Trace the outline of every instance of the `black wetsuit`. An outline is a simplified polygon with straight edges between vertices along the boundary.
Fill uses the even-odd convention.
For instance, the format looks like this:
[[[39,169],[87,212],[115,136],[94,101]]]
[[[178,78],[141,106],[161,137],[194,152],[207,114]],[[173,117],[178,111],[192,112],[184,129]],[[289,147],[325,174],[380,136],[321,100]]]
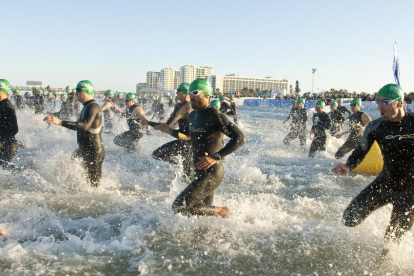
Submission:
[[[312,120],[313,124],[311,131],[313,130],[317,130],[319,132],[314,134],[314,138],[311,144],[309,153],[309,157],[314,157],[316,151],[324,151],[326,150],[326,146],[327,140],[326,131],[330,129],[331,127],[331,120],[328,114],[324,112],[320,112],[322,113],[315,113]]]
[[[16,106],[17,109],[23,109],[25,106],[25,104],[22,96],[18,95],[16,95],[15,94],[14,99]]]
[[[345,113],[348,113],[348,117],[352,114],[350,110],[344,106],[340,106],[340,108],[338,105],[337,110],[340,111],[345,117]]]
[[[296,109],[294,113],[291,115],[289,117],[295,125],[295,127],[291,128],[289,132],[283,141],[285,145],[289,145],[290,141],[291,141],[299,137],[300,145],[300,146],[304,146],[306,142],[306,126],[308,118],[308,114],[306,110],[304,109]]]
[[[45,105],[43,96],[41,95],[35,95],[33,99],[33,103],[35,110],[35,114],[43,114],[45,109]]]
[[[220,109],[221,112],[227,115],[234,115],[235,113],[231,106],[226,102],[222,101],[224,102],[220,103],[221,104]],[[235,122],[236,124],[236,119]]]
[[[62,120],[69,120],[72,115],[72,108],[69,104],[68,101],[62,102],[64,101],[62,101],[60,109],[58,112],[53,113],[53,117],[54,116]]]
[[[114,112],[112,111],[112,107],[108,108],[103,111],[104,119],[104,132],[108,134],[114,134],[114,127],[113,122]],[[105,104],[109,102],[110,103],[113,105],[114,104],[112,100],[107,100],[105,103]]]
[[[192,174],[192,169],[191,146],[191,140],[174,140],[163,145],[155,150],[152,154],[153,158],[174,164],[179,164],[179,161],[173,157],[179,155],[183,157],[183,162],[184,172],[191,180]],[[176,105],[174,109],[166,123],[167,125],[171,127],[178,123],[178,129],[184,129],[184,127],[187,123],[188,117],[192,110],[190,102],[185,102],[178,105]]]
[[[377,142],[381,150],[384,163],[382,170],[375,180],[371,183],[356,197],[352,201],[345,211],[343,217],[344,224],[351,227],[359,224],[373,211],[389,203],[393,204],[391,220],[385,234],[386,239],[398,239],[407,231],[411,228],[414,222],[414,181],[413,177],[414,173],[414,118],[413,114],[406,114],[402,121],[397,123],[386,121],[380,118],[369,123],[365,129],[363,136],[358,146],[352,153],[348,159],[346,164],[352,169],[361,163],[375,141]]]
[[[227,114],[229,115],[233,115],[234,117],[234,121],[237,125],[238,114],[237,116],[237,106],[235,102],[231,101],[230,103],[230,107],[232,111],[229,113]]]
[[[166,111],[165,107],[163,103],[158,103],[156,106],[155,111],[160,121],[163,121],[165,117],[166,113]]]
[[[74,105],[76,98],[75,93],[69,93],[68,95],[67,104],[71,111],[70,116],[75,116],[76,114],[74,110]]]
[[[18,144],[14,136],[18,133],[18,127],[16,115],[15,110],[10,100],[6,98],[2,101],[0,101],[0,141],[2,144],[0,147],[0,164],[3,168],[11,170],[17,169],[18,167],[10,162],[16,154],[18,150]]]
[[[74,157],[81,158],[87,171],[88,178],[92,186],[96,187],[100,184],[102,165],[104,159],[105,153],[102,141],[101,133],[102,121],[102,111],[100,106],[93,99],[85,103],[77,122],[62,121],[62,126],[72,130],[76,130],[77,134],[78,150],[74,153]]]
[[[286,118],[284,122],[287,122],[288,120],[293,118],[294,117],[297,110],[297,108],[292,107],[287,118]]]
[[[351,151],[357,147],[361,138],[362,138],[363,133],[365,125],[362,119],[364,112],[358,111],[360,112],[353,113],[349,118],[349,123],[350,133],[347,139],[343,145],[339,148],[335,155],[337,159],[341,158],[347,153]]]
[[[335,136],[336,134],[340,133],[343,125],[346,119],[343,113],[337,110],[333,111],[331,111],[328,115],[330,116],[332,127],[331,125],[330,132],[331,136]],[[336,124],[338,125],[335,125]]]
[[[135,149],[135,146],[138,142],[143,136],[141,124],[141,118],[135,118],[137,119],[132,118],[132,113],[137,106],[139,105],[135,104],[131,106],[126,108],[126,112],[125,114],[129,130],[123,133],[116,136],[113,141],[115,145],[127,148],[132,150]]]
[[[118,107],[121,108],[125,107],[125,100],[121,98],[122,99],[118,99],[117,104]]]
[[[174,106],[174,104],[173,99],[169,99],[168,103],[169,107],[170,108]]]
[[[245,143],[244,135],[236,125],[232,123],[222,114],[215,108],[208,105],[206,107],[193,111],[189,114],[188,121],[184,129],[176,130],[171,131],[173,136],[180,139],[191,139],[193,158],[193,164],[195,168],[194,180],[185,188],[175,200],[172,208],[175,213],[181,213],[185,215],[201,215],[212,216],[216,208],[212,205],[214,194],[214,190],[220,185],[224,175],[224,168],[220,160],[207,170],[198,170],[195,164],[199,161],[199,157],[212,156],[216,153],[219,153],[221,157],[227,156]],[[222,140],[224,134],[230,138],[229,142],[222,148]]]

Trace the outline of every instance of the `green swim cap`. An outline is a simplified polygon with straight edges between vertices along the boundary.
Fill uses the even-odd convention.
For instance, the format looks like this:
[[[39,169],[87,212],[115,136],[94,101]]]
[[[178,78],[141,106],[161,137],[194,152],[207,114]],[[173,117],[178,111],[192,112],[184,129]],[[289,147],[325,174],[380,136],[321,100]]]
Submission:
[[[298,98],[297,102],[303,104],[305,104],[305,100],[302,98]]]
[[[343,103],[343,99],[337,99],[336,102],[339,103]]]
[[[190,91],[197,90],[207,95],[211,96],[212,94],[212,87],[210,83],[205,79],[201,78],[198,78],[191,83],[189,89]]]
[[[190,84],[188,83],[181,83],[178,88],[177,90],[183,93],[188,96],[189,96],[189,88]]]
[[[320,106],[322,109],[325,107],[325,102],[322,100],[318,100],[316,103],[316,105]]]
[[[63,99],[67,99],[68,97],[69,96],[65,93],[62,93],[60,96],[61,100],[63,97]]]
[[[404,98],[404,92],[402,88],[399,85],[395,84],[387,84],[380,89],[377,94],[377,97],[384,97],[392,99],[400,98],[397,101],[403,102]]]
[[[25,95],[29,95],[30,97],[30,93],[29,92],[25,92],[24,96]]]
[[[361,109],[361,99],[359,98],[355,98],[349,103],[354,104],[358,105]]]
[[[40,89],[36,87],[33,87],[32,90],[32,92],[40,92]]]
[[[123,94],[122,96],[122,93],[119,92],[118,95],[119,98],[122,98]]]
[[[158,100],[159,101],[163,102],[163,97],[159,97]]]
[[[178,96],[175,96],[175,100],[178,100]]]
[[[76,89],[81,89],[81,91],[89,95],[93,96],[94,94],[94,87],[92,83],[88,80],[81,80],[77,85]]]
[[[70,92],[71,88],[70,86],[66,86],[65,90],[69,90]]]
[[[46,95],[49,96],[53,97],[53,93],[51,92],[50,92]]]
[[[337,107],[338,105],[336,101],[332,101],[331,104],[333,106]]]
[[[46,88],[47,89],[52,87],[50,86],[49,84]]]
[[[13,89],[13,93],[15,94],[19,94],[20,93],[19,89],[15,88],[17,89]]]
[[[219,96],[220,101],[221,100],[225,100],[225,96],[224,95],[220,95],[222,96]]]
[[[217,110],[220,110],[221,106],[221,104],[219,100],[215,99],[216,100],[213,100],[210,102],[211,106],[215,107]]]
[[[10,82],[5,79],[0,79],[0,91],[6,93],[7,95],[11,87]]]
[[[72,89],[72,93],[75,93],[76,91],[76,89]]]
[[[293,100],[292,103],[292,104],[296,104],[297,102],[297,100]]]
[[[133,93],[131,92],[126,94],[126,99],[131,100],[135,100],[136,99],[136,95]]]
[[[114,92],[111,91],[113,90],[106,90],[105,93],[105,95],[109,96],[109,98],[113,98],[114,96]]]

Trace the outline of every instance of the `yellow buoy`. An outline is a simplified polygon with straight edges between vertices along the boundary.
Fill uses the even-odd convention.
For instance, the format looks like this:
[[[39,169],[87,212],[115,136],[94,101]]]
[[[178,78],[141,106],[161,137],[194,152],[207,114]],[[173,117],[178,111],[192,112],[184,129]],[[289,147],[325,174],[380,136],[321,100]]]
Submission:
[[[352,170],[352,172],[357,173],[364,173],[369,174],[376,175],[380,173],[383,167],[383,160],[380,148],[376,141],[375,141],[368,153],[365,157],[364,159],[357,167]]]

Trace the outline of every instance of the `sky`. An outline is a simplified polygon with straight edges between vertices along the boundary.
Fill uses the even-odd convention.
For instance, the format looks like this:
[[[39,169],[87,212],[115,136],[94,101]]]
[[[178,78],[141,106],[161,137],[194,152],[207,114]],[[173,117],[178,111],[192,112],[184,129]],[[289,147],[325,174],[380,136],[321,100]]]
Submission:
[[[0,0],[1,8],[2,42],[0,46],[0,78],[8,79],[13,86],[24,86],[27,81],[40,81],[55,88],[68,86],[75,87],[78,81],[86,79],[92,81],[97,90],[111,89],[115,91],[134,92],[137,83],[146,82],[146,72],[169,68],[179,69],[182,65],[211,66],[217,75],[238,73],[246,77],[259,77],[274,76],[278,79],[287,79],[294,87],[297,79],[302,92],[312,91],[312,68],[315,68],[313,92],[334,89],[346,89],[351,92],[376,92],[385,84],[394,82],[392,67],[393,59],[393,45],[397,41],[400,66],[400,82],[406,93],[414,90],[414,1],[275,1],[214,0],[206,1],[121,1],[73,1],[16,1]]]

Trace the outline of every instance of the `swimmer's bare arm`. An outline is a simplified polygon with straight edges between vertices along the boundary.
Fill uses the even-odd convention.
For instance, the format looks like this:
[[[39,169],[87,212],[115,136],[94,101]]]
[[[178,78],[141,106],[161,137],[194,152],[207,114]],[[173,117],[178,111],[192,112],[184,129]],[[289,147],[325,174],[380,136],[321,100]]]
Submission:
[[[148,122],[148,118],[146,116],[144,112],[141,108],[137,106],[133,111],[131,115],[131,116],[133,119],[140,118],[144,122]],[[146,125],[147,129],[147,134],[151,133],[150,132],[150,127],[147,123]]]

